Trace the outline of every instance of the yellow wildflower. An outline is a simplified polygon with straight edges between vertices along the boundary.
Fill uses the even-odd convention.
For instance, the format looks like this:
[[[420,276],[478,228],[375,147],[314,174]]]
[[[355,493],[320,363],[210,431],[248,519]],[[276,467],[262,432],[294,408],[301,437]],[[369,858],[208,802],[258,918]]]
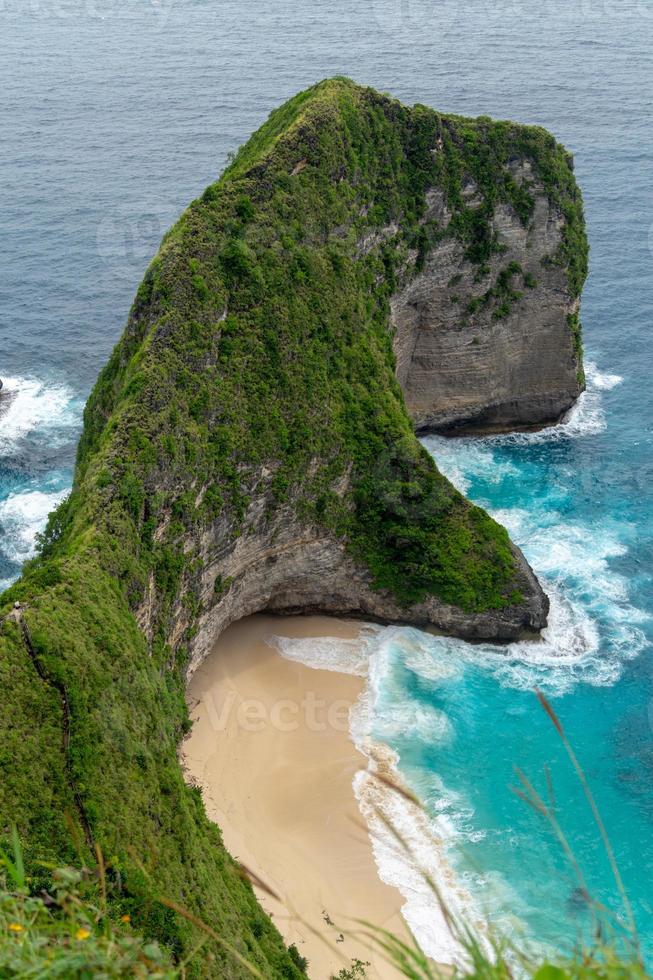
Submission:
[[[24,927],[21,924],[17,923],[10,923],[8,927],[11,931],[18,933],[24,931]]]
[[[79,928],[76,933],[76,939],[82,941],[88,939],[90,935],[89,931],[83,928]]]
[[[124,914],[126,915],[121,916],[120,921],[124,923],[129,923],[130,921],[130,915],[128,914]]]

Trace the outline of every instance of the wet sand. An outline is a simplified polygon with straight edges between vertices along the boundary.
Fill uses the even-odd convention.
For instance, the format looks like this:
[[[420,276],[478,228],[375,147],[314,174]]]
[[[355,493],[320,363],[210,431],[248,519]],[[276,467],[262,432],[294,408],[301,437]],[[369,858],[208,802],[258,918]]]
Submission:
[[[183,747],[182,760],[190,779],[202,786],[207,814],[221,826],[226,847],[281,898],[279,902],[257,887],[257,895],[289,945],[293,942],[308,961],[311,980],[327,980],[355,958],[371,962],[368,977],[392,980],[399,975],[365,944],[355,920],[367,920],[407,938],[401,914],[402,896],[379,879],[369,837],[353,792],[352,778],[368,762],[350,740],[348,710],[364,689],[361,677],[314,669],[285,659],[264,641],[268,636],[356,638],[361,630],[358,624],[321,617],[283,618],[261,615],[240,621],[222,634],[213,653],[193,676],[187,692],[194,726]]]

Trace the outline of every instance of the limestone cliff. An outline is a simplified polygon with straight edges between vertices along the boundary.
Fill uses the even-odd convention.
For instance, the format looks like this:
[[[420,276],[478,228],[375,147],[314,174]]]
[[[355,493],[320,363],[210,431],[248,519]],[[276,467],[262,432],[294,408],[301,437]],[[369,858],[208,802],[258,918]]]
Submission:
[[[264,487],[259,482],[251,514],[252,530],[240,537],[234,547],[225,548],[225,528],[217,524],[196,543],[201,569],[198,583],[203,611],[197,623],[197,631],[190,646],[188,672],[192,673],[214,646],[216,638],[227,626],[245,616],[264,610],[282,613],[322,613],[361,617],[369,620],[402,623],[441,630],[449,634],[474,639],[509,640],[540,629],[546,622],[548,602],[529,566],[517,548],[512,549],[515,559],[514,588],[519,591],[519,603],[473,613],[467,612],[432,595],[417,603],[404,606],[389,590],[374,588],[369,571],[349,554],[345,544],[318,527],[298,522],[292,505],[274,509],[271,516],[264,517],[268,501]],[[146,635],[152,636],[151,604],[147,600],[136,614]],[[216,576],[231,583],[219,602],[215,598]],[[180,637],[189,623],[183,613],[176,627]]]
[[[175,753],[188,724],[184,682],[228,623],[258,610],[334,612],[429,626],[474,639],[508,640],[543,628],[549,604],[527,563],[501,526],[452,487],[417,440],[407,406],[418,426],[540,424],[559,415],[582,384],[577,306],[587,263],[581,204],[566,151],[541,129],[446,116],[337,79],[316,85],[277,110],[166,236],[137,293],[126,329],[88,402],[71,497],[51,517],[37,558],[3,600],[7,615],[15,601],[22,608],[2,621],[0,679],[9,695],[0,723],[2,826],[17,825],[31,862],[69,860],[76,845],[90,862],[99,848],[111,860],[110,901],[182,958],[197,946],[198,930],[157,901],[162,894],[202,916],[231,946],[213,945],[212,960],[187,967],[189,976],[240,977],[245,970],[227,948],[244,952],[267,978],[300,974],[207,820],[198,794],[186,788]]]
[[[502,431],[539,427],[559,421],[583,390],[582,354],[576,328],[580,299],[565,267],[554,259],[560,254],[570,219],[546,191],[530,159],[517,156],[506,165],[517,186],[528,187],[534,202],[529,221],[522,221],[514,208],[502,201],[494,204],[489,219],[497,248],[481,268],[466,256],[463,244],[454,237],[443,239],[429,253],[422,271],[393,296],[391,303],[398,376],[408,408],[418,431]],[[453,217],[442,190],[427,191],[428,217],[447,230]],[[477,185],[469,178],[463,190],[469,208],[481,206]]]

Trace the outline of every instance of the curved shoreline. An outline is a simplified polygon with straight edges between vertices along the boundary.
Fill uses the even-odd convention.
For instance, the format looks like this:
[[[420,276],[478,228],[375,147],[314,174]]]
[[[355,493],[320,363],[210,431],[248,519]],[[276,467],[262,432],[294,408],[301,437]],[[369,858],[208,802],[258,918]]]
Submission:
[[[367,762],[351,740],[348,713],[364,689],[361,677],[312,668],[286,659],[264,641],[273,634],[295,637],[335,636],[355,640],[361,633],[357,624],[319,617],[278,618],[258,614],[228,628],[189,683],[188,696],[194,729],[183,744],[181,758],[189,780],[202,788],[207,814],[220,826],[227,849],[281,898],[280,902],[257,886],[257,896],[289,944],[293,943],[308,960],[311,980],[326,980],[356,958],[372,962],[369,980],[393,980],[398,974],[371,951],[357,932],[356,920],[366,920],[408,937],[401,915],[402,895],[380,880],[370,840],[354,795],[353,780]]]

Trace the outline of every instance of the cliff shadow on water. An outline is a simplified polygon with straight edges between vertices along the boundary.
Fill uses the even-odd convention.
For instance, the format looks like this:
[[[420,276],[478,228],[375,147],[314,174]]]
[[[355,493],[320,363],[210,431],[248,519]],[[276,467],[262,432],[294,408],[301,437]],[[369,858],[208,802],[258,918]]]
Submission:
[[[179,957],[194,946],[196,928],[153,901],[160,894],[184,903],[270,976],[298,976],[298,969],[205,815],[199,792],[185,786],[176,751],[188,725],[184,694],[186,680],[229,623],[257,611],[339,613],[435,628],[464,638],[508,641],[543,628],[549,601],[504,529],[445,480],[414,434],[418,431],[536,426],[557,420],[584,387],[578,303],[588,261],[581,202],[568,153],[539,128],[447,116],[422,106],[410,107],[343,78],[309,88],[277,110],[167,234],[137,293],[126,329],[88,402],[71,497],[51,516],[37,557],[4,597],[2,672],[10,702],[2,720],[4,824],[18,826],[29,862],[70,860],[73,845],[64,814],[80,827],[80,848],[110,854],[110,897],[145,933],[163,940]],[[244,967],[218,943],[190,975],[241,976]]]

